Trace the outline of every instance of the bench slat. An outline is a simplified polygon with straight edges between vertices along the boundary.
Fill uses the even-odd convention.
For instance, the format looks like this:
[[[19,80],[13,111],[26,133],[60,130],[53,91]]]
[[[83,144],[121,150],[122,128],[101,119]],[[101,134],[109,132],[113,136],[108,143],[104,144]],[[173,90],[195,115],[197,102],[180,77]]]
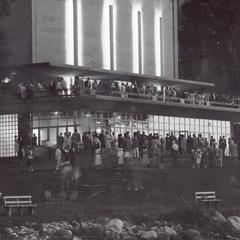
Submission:
[[[2,198],[6,199],[17,198],[32,198],[32,196],[26,196],[28,195],[24,196],[5,196]]]
[[[37,205],[36,204],[33,204],[29,205],[14,205],[6,206],[7,207],[11,207],[9,208],[16,207],[37,207]]]
[[[32,203],[32,196],[27,195],[25,196],[5,196],[3,197],[4,201],[5,208],[6,207],[25,207],[36,206],[36,205]]]

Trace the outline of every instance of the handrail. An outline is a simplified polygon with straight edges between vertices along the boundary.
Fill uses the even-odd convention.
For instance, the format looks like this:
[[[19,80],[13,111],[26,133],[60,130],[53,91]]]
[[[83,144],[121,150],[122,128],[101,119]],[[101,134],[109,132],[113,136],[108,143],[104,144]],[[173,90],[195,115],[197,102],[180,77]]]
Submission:
[[[107,92],[105,90],[97,89],[96,90],[88,88],[76,89],[72,89],[57,90],[53,92],[49,90],[43,89],[45,90],[33,90],[29,97],[26,93],[19,96],[19,99],[34,99],[52,97],[66,97],[89,96],[95,96],[99,95],[117,97],[125,99],[125,98],[134,99],[140,99],[158,102],[176,103],[181,105],[188,104],[208,107],[214,106],[216,107],[229,108],[240,109],[240,104],[229,103],[223,102],[214,101],[198,100],[194,98],[192,99],[188,97],[186,98],[167,96],[162,95],[164,94],[140,93],[125,91],[110,90]]]

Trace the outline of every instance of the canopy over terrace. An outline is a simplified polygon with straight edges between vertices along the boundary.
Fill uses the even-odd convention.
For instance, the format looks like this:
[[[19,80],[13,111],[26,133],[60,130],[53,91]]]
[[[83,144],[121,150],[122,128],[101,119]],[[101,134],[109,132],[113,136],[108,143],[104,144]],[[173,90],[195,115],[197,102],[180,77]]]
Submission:
[[[17,70],[22,73],[24,72],[28,75],[37,76],[37,78],[41,77],[56,77],[54,76],[71,77],[78,76],[93,79],[107,79],[123,81],[141,81],[141,83],[152,83],[162,85],[175,86],[181,89],[187,89],[208,88],[215,87],[214,83],[189,80],[181,79],[177,79],[165,77],[159,77],[147,75],[145,74],[141,75],[127,72],[113,71],[83,67],[79,67],[67,65],[61,65],[45,62],[47,63],[40,63],[27,65]]]

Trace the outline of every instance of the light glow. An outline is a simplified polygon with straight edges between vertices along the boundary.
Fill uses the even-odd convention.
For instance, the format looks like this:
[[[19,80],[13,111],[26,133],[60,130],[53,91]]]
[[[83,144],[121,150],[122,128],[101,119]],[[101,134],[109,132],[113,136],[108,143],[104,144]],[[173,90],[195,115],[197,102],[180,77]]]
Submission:
[[[65,0],[65,64],[74,65],[74,25],[73,8],[73,0]]]
[[[138,18],[138,14],[139,10],[142,14],[142,6],[140,1],[136,0],[132,2],[132,68],[133,73],[140,73],[139,64],[140,59],[139,52],[139,37],[138,39],[139,34],[138,29],[139,31]],[[142,15],[141,17],[141,26],[142,30],[141,33],[142,50],[141,48],[142,66],[142,73],[144,72],[143,69],[143,61],[144,63],[143,54],[143,30],[142,25],[143,27],[142,20]]]
[[[161,76],[162,74],[162,57],[161,59],[162,54],[161,41],[162,41],[161,30],[161,25],[162,13],[160,9],[158,8],[156,8],[155,13],[154,25],[154,29],[155,47],[155,72],[156,76]]]
[[[83,30],[82,17],[82,0],[77,0],[77,20],[78,34],[77,32],[78,36],[78,64],[79,66],[83,66],[83,36],[82,38],[83,34]]]
[[[117,12],[116,7],[115,0],[104,0],[103,4],[102,23],[102,50],[103,64],[103,68],[106,69],[111,70],[116,70],[117,63],[116,62],[116,22],[117,16],[116,18]],[[113,52],[114,60],[113,58],[114,65],[113,69],[111,69],[111,58],[110,39],[110,23],[109,18],[110,20],[109,7],[111,4],[113,7]]]

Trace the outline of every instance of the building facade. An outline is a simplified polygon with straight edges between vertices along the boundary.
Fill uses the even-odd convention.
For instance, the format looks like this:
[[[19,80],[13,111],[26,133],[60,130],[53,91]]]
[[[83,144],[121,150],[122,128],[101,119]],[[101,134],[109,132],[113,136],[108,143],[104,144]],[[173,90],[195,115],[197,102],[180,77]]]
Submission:
[[[108,131],[117,134],[128,131],[132,133],[138,131],[148,134],[155,133],[164,136],[168,133],[181,134],[200,134],[209,139],[211,135],[217,140],[221,135],[228,139],[232,134],[232,123],[237,122],[240,116],[240,107],[231,108],[213,103],[198,104],[190,102],[181,98],[165,101],[165,97],[159,96],[157,101],[153,96],[133,97],[122,97],[118,95],[87,94],[75,95],[71,92],[76,76],[98,82],[102,80],[134,83],[141,85],[155,84],[157,88],[161,89],[165,86],[176,86],[183,89],[190,89],[215,87],[213,84],[178,79],[178,0],[33,0],[28,2],[31,7],[31,22],[29,32],[32,38],[29,43],[31,50],[31,65],[27,68],[17,70],[17,75],[25,74],[21,81],[25,84],[35,84],[41,80],[47,93],[50,81],[56,77],[62,77],[66,82],[68,90],[65,96],[53,96],[45,93],[42,97],[20,98],[6,96],[4,103],[0,105],[1,114],[0,119],[0,157],[16,156],[14,136],[36,134],[39,145],[55,146],[59,133],[72,132],[77,128],[81,135],[86,131],[95,132]],[[10,79],[16,86],[20,81],[16,75]]]

